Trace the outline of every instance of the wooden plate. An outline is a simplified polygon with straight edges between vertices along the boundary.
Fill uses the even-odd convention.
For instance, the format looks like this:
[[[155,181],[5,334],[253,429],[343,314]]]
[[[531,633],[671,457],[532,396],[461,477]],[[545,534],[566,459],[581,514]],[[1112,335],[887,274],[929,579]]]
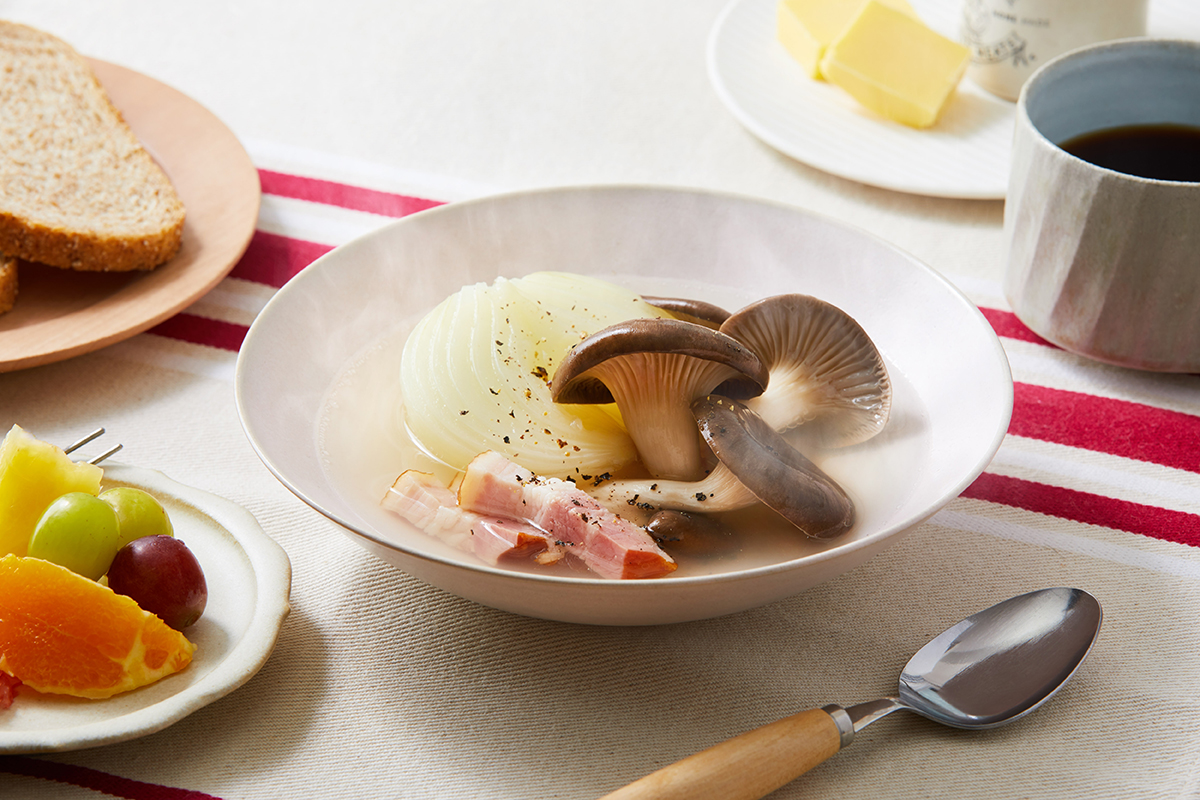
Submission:
[[[174,259],[148,273],[84,273],[22,262],[19,266],[19,292],[14,309],[0,316],[0,373],[59,361],[105,347],[140,333],[180,311],[214,287],[231,270],[246,249],[255,228],[261,198],[257,170],[232,132],[207,109],[178,91],[136,71],[89,58],[90,65],[136,135],[169,176],[187,209],[181,249]]]

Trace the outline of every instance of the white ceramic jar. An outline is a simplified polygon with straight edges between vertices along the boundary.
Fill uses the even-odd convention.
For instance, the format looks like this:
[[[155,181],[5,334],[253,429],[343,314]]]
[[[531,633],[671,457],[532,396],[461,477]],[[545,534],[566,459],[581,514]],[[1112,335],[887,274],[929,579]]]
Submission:
[[[1015,100],[1026,80],[1043,64],[1068,51],[1102,41],[1146,35],[1148,0],[964,0],[961,30],[962,39],[970,47],[972,54],[967,77],[990,92],[1006,99]]]
[[[1157,371],[1200,372],[1200,183],[1147,179],[1100,167],[1067,153],[1058,145],[1088,132],[1131,125],[1172,123],[1200,128],[1200,42],[1130,39],[1096,45],[1069,53],[1042,67],[1025,86],[1018,101],[1011,170],[1004,224],[1008,250],[1005,293],[1016,315],[1036,333],[1070,351],[1118,365]]]

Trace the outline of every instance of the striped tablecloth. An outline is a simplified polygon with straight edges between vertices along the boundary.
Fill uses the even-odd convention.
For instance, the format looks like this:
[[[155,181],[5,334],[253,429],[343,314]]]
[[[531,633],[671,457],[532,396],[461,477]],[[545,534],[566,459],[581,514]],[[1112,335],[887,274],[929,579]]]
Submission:
[[[177,316],[119,345],[63,364],[0,376],[0,425],[19,424],[64,438],[100,419],[125,442],[128,459],[244,504],[288,552],[294,564],[293,610],[269,664],[248,685],[166,730],[133,742],[64,754],[0,756],[0,798],[87,797],[94,791],[125,798],[405,797],[592,798],[707,745],[807,706],[864,701],[893,691],[899,669],[913,651],[950,622],[1009,595],[1047,585],[1075,585],[1095,593],[1107,611],[1103,637],[1078,675],[1046,709],[1010,727],[982,733],[951,731],[910,715],[894,715],[861,734],[852,748],[778,793],[777,797],[1194,797],[1200,794],[1200,666],[1196,620],[1200,606],[1200,377],[1144,374],[1086,361],[1048,344],[1023,326],[1006,306],[998,283],[948,274],[981,309],[1000,336],[1014,371],[1015,403],[1009,434],[991,466],[961,497],[868,565],[800,596],[729,618],[650,629],[589,628],[516,617],[446,595],[376,561],[280,487],[258,462],[240,432],[231,395],[236,352],[256,313],[291,276],[331,248],[399,216],[497,190],[251,141],[265,196],[258,229],[244,257],[218,288]]]

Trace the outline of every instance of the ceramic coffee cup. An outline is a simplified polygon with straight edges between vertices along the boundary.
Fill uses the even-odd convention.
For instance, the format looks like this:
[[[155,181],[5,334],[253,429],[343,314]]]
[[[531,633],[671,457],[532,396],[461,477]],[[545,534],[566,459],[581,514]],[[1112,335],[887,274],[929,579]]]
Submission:
[[[1146,35],[1148,0],[964,0],[961,30],[963,39],[971,49],[971,59],[967,72],[969,79],[988,91],[1006,99],[1016,100],[1023,84],[1041,65],[1070,50],[1102,41]]]
[[[1164,124],[1200,128],[1200,42],[1145,39],[1130,39],[1096,45],[1071,52],[1043,66],[1026,84],[1018,101],[1010,177],[1004,219],[1007,254],[1005,293],[1016,315],[1037,334],[1071,351],[1113,364],[1156,371],[1200,372],[1200,182],[1144,178],[1102,167],[1068,153],[1060,146],[1082,135],[1117,127]]]

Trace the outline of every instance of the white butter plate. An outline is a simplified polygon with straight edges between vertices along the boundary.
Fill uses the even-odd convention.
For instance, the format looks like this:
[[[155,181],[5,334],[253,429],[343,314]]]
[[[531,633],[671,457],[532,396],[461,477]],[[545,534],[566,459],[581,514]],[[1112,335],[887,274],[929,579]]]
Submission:
[[[1004,199],[1007,187],[1015,105],[992,95],[964,78],[934,127],[920,131],[880,117],[863,108],[836,86],[810,78],[787,53],[776,38],[776,0],[734,0],[719,15],[708,42],[708,68],[711,81],[723,104],[751,133],[780,152],[817,169],[864,184],[912,194],[965,199]],[[1189,0],[1158,0],[1151,4],[1150,34],[1177,38],[1200,38],[1200,7]],[[962,0],[911,0],[911,5],[931,28],[956,40]]]
[[[69,751],[129,740],[158,731],[237,689],[257,673],[269,657],[289,608],[291,569],[287,554],[263,531],[249,511],[219,497],[178,483],[158,472],[114,463],[104,464],[104,487],[133,486],[151,492],[166,507],[177,536],[198,557],[205,574],[209,598],[202,618],[183,632],[197,647],[192,663],[185,669],[154,684],[105,700],[86,700],[42,694],[20,689],[11,707],[0,712],[0,754],[24,754]]]

